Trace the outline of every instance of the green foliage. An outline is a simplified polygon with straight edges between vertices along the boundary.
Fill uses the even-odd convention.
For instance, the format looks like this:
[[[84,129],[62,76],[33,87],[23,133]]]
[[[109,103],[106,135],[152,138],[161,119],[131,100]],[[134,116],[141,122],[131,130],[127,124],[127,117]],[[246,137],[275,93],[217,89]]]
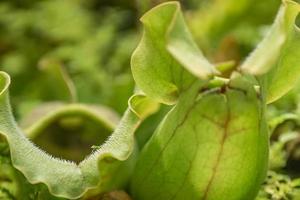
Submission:
[[[187,12],[188,22],[190,25],[196,39],[207,55],[213,60],[218,62],[233,59],[238,62],[241,62],[257,44],[263,36],[266,28],[268,26],[272,23],[273,18],[281,2],[280,0],[267,0],[263,1],[257,0],[242,0],[237,3],[235,0],[228,0],[224,1],[218,0],[214,1],[208,0],[202,0],[200,6],[198,1],[196,5],[192,6],[198,8],[192,12]]]
[[[9,73],[14,79],[11,90],[13,99],[12,100],[13,105],[17,105],[16,112],[21,115],[25,113],[41,102],[63,98],[60,92],[54,92],[53,97],[44,91],[49,89],[49,84],[44,83],[43,71],[37,67],[41,60],[48,62],[53,60],[63,64],[64,70],[68,72],[74,83],[79,101],[87,103],[102,103],[114,107],[118,112],[122,113],[126,108],[126,102],[133,90],[133,82],[129,72],[129,58],[132,50],[136,44],[135,27],[125,25],[134,13],[121,9],[100,8],[97,10],[93,10],[82,1],[47,1],[35,2],[29,7],[18,7],[12,3],[6,2],[0,2],[0,27],[1,31],[0,44],[1,47],[0,60],[1,69]],[[40,87],[36,87],[36,82],[40,82]]]
[[[143,1],[50,0],[38,1],[2,0],[0,4],[0,71],[0,92],[0,199],[51,200],[81,199],[154,200],[178,199],[232,200],[248,199],[266,200],[299,199],[300,134],[299,83],[299,28],[297,24],[300,7],[295,1],[287,0],[266,1],[250,0],[232,1],[212,0],[173,2],[147,0]],[[143,32],[139,44],[137,39],[141,29],[137,19],[142,15]]]
[[[263,190],[261,191],[256,199],[257,200],[269,200],[267,199],[281,200],[298,199],[299,197],[299,191],[297,191],[299,186],[299,180],[292,180],[287,176],[270,171],[266,180],[263,186]]]
[[[182,19],[178,13],[179,5],[175,3],[166,3],[153,8],[141,18],[144,25],[144,35],[132,58],[133,74],[137,84],[146,94],[155,98],[164,103],[173,103],[176,96],[178,100],[174,108],[168,113],[142,151],[132,181],[132,187],[133,199],[225,199],[224,193],[230,194],[230,199],[254,199],[259,189],[258,185],[263,181],[267,169],[268,153],[268,136],[265,117],[265,100],[271,89],[266,87],[261,79],[251,76],[252,73],[247,71],[242,63],[241,68],[244,74],[233,73],[229,80],[220,85],[214,84],[215,80],[209,81],[209,78],[216,74],[212,64],[207,65],[207,61],[195,46]],[[299,11],[299,5],[293,2],[286,1],[282,7],[274,26],[278,26],[278,20],[288,28],[294,24],[295,18]],[[258,47],[258,51],[272,38],[274,33],[277,40],[282,37],[271,29],[271,34],[267,36]],[[254,66],[261,70],[268,66],[266,73],[271,73],[269,63],[261,65],[259,59],[253,59]],[[287,65],[291,65],[295,56],[285,57]],[[277,50],[280,55],[285,55],[285,49],[282,44]],[[273,54],[264,54],[263,61],[273,59]],[[209,76],[202,76],[208,65],[211,70]],[[282,74],[282,79],[294,79],[285,74]],[[262,55],[255,50],[249,59],[257,54]],[[164,81],[173,84],[171,88]],[[283,88],[285,94],[290,88]],[[279,69],[284,69],[284,66],[279,65]],[[186,66],[194,66],[193,70]],[[255,84],[259,87],[255,91]],[[297,78],[297,73],[292,74]],[[178,85],[177,80],[182,80]],[[157,70],[155,66],[161,66]],[[178,67],[182,67],[179,73]],[[188,86],[184,87],[187,81]],[[153,81],[155,76],[157,81]]]
[[[8,95],[7,90],[9,86],[10,82],[9,76],[5,73],[1,73],[1,117],[3,122],[0,127],[0,133],[6,138],[10,148],[11,158],[13,166],[24,174],[30,183],[44,183],[48,187],[50,192],[56,196],[68,198],[77,198],[83,195],[88,189],[96,186],[101,183],[100,190],[107,189],[106,187],[110,187],[114,188],[120,184],[124,184],[124,181],[130,173],[125,171],[132,171],[132,164],[127,163],[123,164],[116,162],[107,160],[111,158],[118,160],[127,160],[133,150],[134,143],[133,134],[137,126],[140,122],[139,118],[129,110],[125,113],[119,125],[109,139],[96,151],[78,164],[54,158],[44,152],[32,144],[20,131],[13,119],[8,100]],[[109,174],[119,173],[121,171],[123,172],[119,178],[121,180],[113,179],[113,181],[108,178]],[[129,159],[129,162],[133,162],[135,159]],[[119,145],[123,146],[122,149],[117,146]]]

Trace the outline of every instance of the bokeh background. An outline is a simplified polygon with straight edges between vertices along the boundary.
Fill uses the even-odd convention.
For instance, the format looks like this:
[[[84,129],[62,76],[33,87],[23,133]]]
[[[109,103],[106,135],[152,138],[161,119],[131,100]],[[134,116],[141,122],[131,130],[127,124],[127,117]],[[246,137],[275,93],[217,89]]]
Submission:
[[[1,69],[9,73],[13,78],[11,92],[17,116],[21,117],[33,107],[45,101],[62,100],[69,100],[67,95],[60,91],[50,79],[47,83],[47,71],[42,69],[41,65],[43,61],[54,61],[60,63],[74,82],[77,93],[77,101],[85,103],[99,103],[107,105],[122,113],[127,105],[126,101],[133,91],[134,85],[130,72],[130,56],[140,37],[141,30],[139,18],[144,12],[162,1],[155,0],[26,0],[1,0],[0,5],[0,63]],[[260,39],[272,21],[280,4],[280,0],[267,0],[263,1],[241,0],[237,2],[233,0],[186,0],[181,2],[191,29],[197,41],[212,62],[219,62],[232,59],[238,62],[244,58]]]

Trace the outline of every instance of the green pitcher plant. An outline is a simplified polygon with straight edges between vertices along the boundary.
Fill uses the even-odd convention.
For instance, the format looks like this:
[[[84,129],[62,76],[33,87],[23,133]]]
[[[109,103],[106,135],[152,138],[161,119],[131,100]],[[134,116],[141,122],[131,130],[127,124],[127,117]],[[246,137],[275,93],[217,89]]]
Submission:
[[[131,188],[133,199],[142,200],[181,200],[185,199],[220,200],[243,200],[255,198],[265,177],[268,166],[268,132],[265,116],[266,105],[277,100],[294,86],[299,76],[300,62],[300,31],[295,23],[300,7],[295,1],[283,1],[281,8],[270,31],[259,45],[241,65],[233,69],[229,78],[225,76],[222,68],[209,62],[203,55],[195,43],[184,21],[178,2],[169,2],[155,7],[141,18],[144,28],[143,36],[139,45],[132,56],[132,72],[137,85],[150,97],[161,103],[174,105],[172,109],[165,117],[139,156],[132,180]]]
[[[141,19],[144,29],[142,38],[131,59],[131,70],[139,92],[129,99],[127,109],[120,120],[112,110],[102,106],[93,106],[74,102],[45,105],[34,111],[29,119],[18,125],[13,115],[9,99],[10,76],[4,72],[0,72],[0,135],[8,143],[11,162],[14,168],[23,175],[30,184],[41,184],[55,197],[67,199],[77,199],[117,189],[127,189],[133,200],[250,200],[255,199],[267,173],[269,152],[269,135],[265,114],[267,105],[279,99],[296,85],[300,74],[300,30],[296,23],[296,19],[300,11],[300,5],[290,0],[283,0],[282,5],[269,32],[253,52],[238,66],[231,64],[215,64],[207,60],[195,42],[186,24],[178,2],[169,2],[161,4],[147,12]],[[61,158],[43,150],[35,142],[35,138],[48,128],[50,124],[65,117],[64,125],[76,125],[78,116],[102,125],[113,133],[101,137],[100,145],[89,155],[77,162]],[[134,132],[145,118],[159,110],[159,104],[169,105],[170,109],[144,147],[138,152],[135,142]],[[75,94],[69,79],[65,87],[73,98]]]

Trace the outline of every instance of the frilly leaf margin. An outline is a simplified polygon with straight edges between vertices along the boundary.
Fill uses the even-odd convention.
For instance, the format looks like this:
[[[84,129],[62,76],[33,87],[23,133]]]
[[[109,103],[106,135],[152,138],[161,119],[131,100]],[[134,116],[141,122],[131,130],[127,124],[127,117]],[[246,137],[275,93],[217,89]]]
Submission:
[[[129,158],[134,148],[134,132],[140,123],[142,119],[137,116],[132,110],[134,107],[127,109],[116,129],[105,143],[79,164],[65,160],[62,160],[51,156],[34,145],[23,133],[16,123],[11,110],[9,100],[9,93],[8,91],[11,80],[9,74],[0,71],[0,134],[4,136],[9,144],[12,163],[15,168],[21,172],[31,184],[36,184],[41,183],[47,186],[51,194],[58,197],[73,199],[79,198],[85,194],[88,190],[98,187],[106,187],[118,170],[121,163]]]

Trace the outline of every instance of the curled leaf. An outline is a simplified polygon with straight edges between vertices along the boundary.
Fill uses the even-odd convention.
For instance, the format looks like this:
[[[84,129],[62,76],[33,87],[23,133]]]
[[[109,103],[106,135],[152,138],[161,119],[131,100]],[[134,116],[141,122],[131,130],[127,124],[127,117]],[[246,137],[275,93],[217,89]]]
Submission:
[[[147,12],[141,19],[144,26],[144,31],[143,36],[137,48],[133,53],[131,62],[132,66],[132,73],[137,84],[148,96],[165,104],[174,104],[177,100],[179,94],[190,86],[196,77],[203,79],[207,79],[217,72],[212,65],[204,57],[194,42],[187,28],[180,10],[180,6],[178,2],[169,2],[160,5]]]
[[[288,0],[283,0],[283,4],[278,13],[274,23],[269,32],[263,40],[257,47],[244,62],[241,66],[241,70],[246,73],[257,75],[261,75],[269,71],[276,63],[284,45],[287,41],[289,36],[292,32],[295,27],[295,21],[296,17],[299,12],[300,8],[296,2]]]
[[[218,74],[218,72],[212,64],[208,62],[208,60],[204,57],[202,53],[193,39],[184,20],[182,13],[180,10],[180,5],[178,4],[172,20],[169,25],[166,36],[167,38],[167,48],[170,54],[189,72],[197,77],[202,79],[206,79],[210,77],[215,74]]]
[[[21,120],[20,124],[22,129],[33,142],[52,155],[77,162],[79,162],[84,159],[86,155],[90,154],[92,150],[91,146],[100,145],[105,141],[116,127],[119,122],[119,116],[112,110],[104,106],[81,104],[77,103],[69,104],[59,102],[43,103],[36,108]]]
[[[133,164],[135,160],[131,155],[134,148],[134,132],[141,121],[130,109],[126,111],[118,126],[106,142],[88,157],[78,164],[68,161],[56,158],[44,152],[27,139],[16,123],[12,114],[9,102],[8,88],[10,83],[10,78],[5,72],[0,72],[0,134],[4,136],[9,144],[12,163],[15,168],[22,172],[29,182],[33,184],[42,183],[48,187],[50,193],[58,197],[62,197],[71,199],[75,199],[81,197],[89,190],[97,188],[98,191],[104,191],[113,188],[118,188],[126,182],[132,170]]]
[[[138,116],[143,119],[147,117],[157,111],[158,111],[159,107],[159,103],[158,103],[146,96],[141,94],[135,94],[137,95],[133,95],[129,100],[129,106],[132,111],[133,112]]]
[[[21,121],[21,126],[24,131],[28,137],[33,138],[43,130],[47,126],[55,121],[64,117],[73,116],[78,116],[87,118],[96,122],[102,125],[110,131],[113,131],[117,125],[119,121],[119,116],[114,112],[108,108],[103,106],[89,105],[76,103],[72,104],[68,104],[57,102],[53,103],[49,103],[43,104],[35,109]]]
[[[294,1],[288,0],[283,0],[283,4],[269,33],[265,38],[244,62],[240,68],[243,72],[252,74],[265,79],[263,85],[266,89],[267,94],[266,99],[267,103],[272,103],[281,97],[293,88],[297,82],[300,74],[300,59],[299,61],[300,53],[300,30],[295,23],[295,21],[300,11],[300,5]]]

